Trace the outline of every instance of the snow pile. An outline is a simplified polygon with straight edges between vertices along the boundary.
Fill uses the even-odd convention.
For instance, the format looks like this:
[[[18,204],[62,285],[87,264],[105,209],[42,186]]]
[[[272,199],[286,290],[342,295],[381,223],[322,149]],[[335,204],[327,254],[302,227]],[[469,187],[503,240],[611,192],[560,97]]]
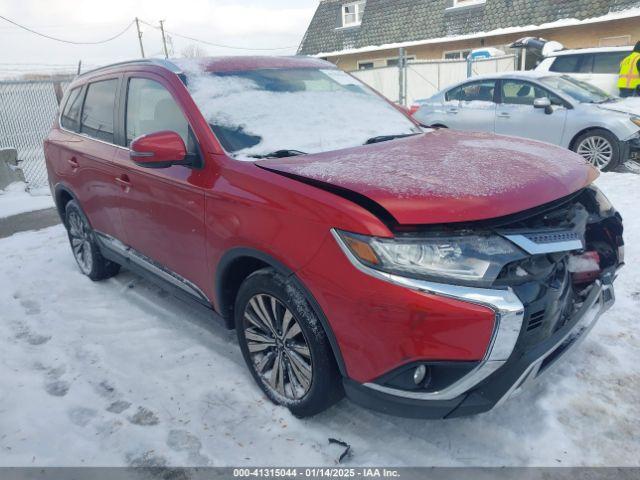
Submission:
[[[53,199],[48,189],[39,189],[36,191],[27,192],[25,183],[21,182],[16,182],[11,184],[3,190],[0,190],[0,218],[4,218],[22,213],[50,208],[54,206]]]
[[[640,436],[640,337],[637,330],[640,311],[640,222],[636,213],[640,175],[606,173],[597,182],[626,220],[627,263],[616,283],[617,304],[604,315],[584,343],[536,383],[492,412],[477,417],[439,421],[423,421],[390,417],[363,409],[345,400],[316,418],[300,420],[267,401],[245,367],[233,334],[214,324],[205,311],[175,299],[128,272],[96,284],[79,273],[61,226],[1,239],[2,265],[0,279],[0,466],[247,465],[333,465],[342,450],[328,444],[329,436],[352,444],[353,454],[346,465],[523,466],[639,466]]]
[[[197,63],[189,73],[189,88],[194,100],[209,123],[234,129],[241,127],[246,134],[262,137],[258,145],[238,151],[239,158],[253,160],[249,155],[264,155],[278,150],[290,149],[313,153],[363,145],[369,138],[384,135],[409,134],[416,127],[393,107],[372,93],[355,79],[339,71],[323,70],[324,74],[340,84],[360,87],[357,92],[346,89],[330,91],[308,89],[294,92],[283,92],[267,91],[251,80],[240,76],[217,76],[197,71]]]

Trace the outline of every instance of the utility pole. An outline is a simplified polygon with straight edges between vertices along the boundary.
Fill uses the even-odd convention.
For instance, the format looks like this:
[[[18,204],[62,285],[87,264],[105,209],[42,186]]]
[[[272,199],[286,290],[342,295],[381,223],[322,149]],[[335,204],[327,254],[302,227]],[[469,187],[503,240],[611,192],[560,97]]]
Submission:
[[[400,48],[399,51],[398,65],[399,73],[399,104],[405,106],[407,101],[407,69],[406,48]]]
[[[166,41],[165,33],[163,24],[164,20],[160,20],[159,23],[162,36],[163,46],[165,57],[167,60],[168,58],[168,53]]]
[[[140,26],[138,17],[136,17],[135,20],[137,31],[139,42],[140,49],[142,58],[145,58],[144,49],[142,41],[142,33],[140,29]]]

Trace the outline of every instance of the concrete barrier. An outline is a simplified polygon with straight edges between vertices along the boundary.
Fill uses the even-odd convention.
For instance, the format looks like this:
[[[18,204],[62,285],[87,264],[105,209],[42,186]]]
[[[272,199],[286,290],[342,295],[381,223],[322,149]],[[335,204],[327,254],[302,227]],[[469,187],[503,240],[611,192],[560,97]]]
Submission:
[[[25,181],[21,171],[17,166],[17,150],[13,148],[0,148],[0,189],[3,189],[10,184],[17,181]]]

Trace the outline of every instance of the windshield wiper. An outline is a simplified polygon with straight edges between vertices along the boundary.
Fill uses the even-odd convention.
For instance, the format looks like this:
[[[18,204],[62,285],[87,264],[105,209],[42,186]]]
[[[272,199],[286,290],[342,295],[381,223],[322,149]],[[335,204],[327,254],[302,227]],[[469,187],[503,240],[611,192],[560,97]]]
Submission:
[[[396,139],[418,135],[420,133],[413,133],[409,134],[386,135],[373,137],[369,139],[365,142],[365,145],[379,143]]]
[[[284,149],[278,150],[267,154],[257,155],[249,155],[249,157],[258,159],[275,158],[283,158],[302,155],[306,155],[308,153],[297,150],[291,149]]]

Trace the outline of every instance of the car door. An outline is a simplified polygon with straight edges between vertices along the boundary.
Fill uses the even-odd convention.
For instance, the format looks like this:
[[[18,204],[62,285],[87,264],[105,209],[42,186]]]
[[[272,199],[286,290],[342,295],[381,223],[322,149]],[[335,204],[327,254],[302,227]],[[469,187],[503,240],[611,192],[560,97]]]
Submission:
[[[187,280],[203,291],[210,280],[208,267],[204,261],[205,251],[204,207],[205,203],[204,188],[199,170],[184,166],[175,165],[167,168],[151,168],[140,166],[130,160],[128,147],[132,140],[141,135],[166,130],[175,131],[182,137],[189,152],[202,156],[191,128],[182,110],[170,91],[170,87],[162,77],[148,73],[127,77],[124,81],[121,114],[124,149],[115,153],[123,165],[119,178],[123,197],[121,211],[126,238],[126,244],[159,268],[173,276],[178,275],[179,281]]]
[[[541,86],[527,81],[516,79],[503,79],[500,83],[500,102],[497,106],[495,125],[495,132],[499,134],[524,137],[559,145],[562,141],[567,115],[567,109],[563,101],[551,92]],[[544,109],[534,107],[535,98],[550,98],[552,105],[550,114]]]
[[[495,111],[496,111],[495,94],[496,80],[486,80],[468,83],[453,89],[445,95],[445,114],[448,127],[468,131],[477,131],[494,133]]]
[[[61,136],[58,142],[60,152],[59,167],[60,179],[71,187],[94,230],[120,239],[123,235],[120,213],[120,192],[114,181],[119,171],[118,167],[114,162],[115,151],[119,149],[114,143],[114,121],[116,100],[120,80],[118,76],[98,79],[69,93],[60,118]]]

